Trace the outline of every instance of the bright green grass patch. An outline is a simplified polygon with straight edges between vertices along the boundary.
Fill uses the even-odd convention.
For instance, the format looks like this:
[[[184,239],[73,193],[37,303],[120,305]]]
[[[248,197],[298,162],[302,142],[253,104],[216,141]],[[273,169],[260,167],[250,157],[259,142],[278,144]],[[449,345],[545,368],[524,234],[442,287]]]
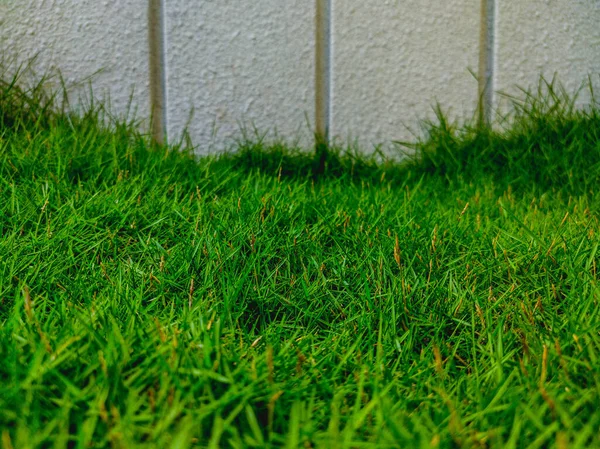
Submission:
[[[187,153],[150,145],[127,124],[101,128],[96,109],[81,119],[39,109],[35,91],[27,93],[3,84],[0,115],[0,431],[4,448],[95,447],[147,448],[288,447],[350,448],[557,447],[600,447],[600,370],[598,176],[600,169],[600,117],[595,109],[586,113],[552,107],[552,100],[519,115],[514,126],[502,133],[467,128],[454,130],[444,120],[418,148],[420,157],[402,166],[331,152],[323,175],[315,178],[312,158],[284,147],[244,143],[237,154],[197,161]]]

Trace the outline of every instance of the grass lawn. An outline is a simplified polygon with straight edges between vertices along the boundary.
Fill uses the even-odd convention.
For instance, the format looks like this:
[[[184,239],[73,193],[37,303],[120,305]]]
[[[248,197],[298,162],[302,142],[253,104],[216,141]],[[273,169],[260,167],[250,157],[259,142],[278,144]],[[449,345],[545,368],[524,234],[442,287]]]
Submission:
[[[454,127],[443,119],[417,147],[418,158],[402,164],[383,163],[334,151],[328,155],[323,175],[315,176],[313,158],[282,145],[243,143],[235,154],[196,160],[187,152],[150,144],[127,123],[116,123],[109,129],[100,125],[101,107],[78,118],[48,109],[38,88],[25,92],[2,82],[0,92],[0,435],[3,448],[420,448],[600,448],[600,326],[599,311],[600,111],[576,112],[553,85],[545,86],[544,97],[526,96],[510,128],[500,131]]]

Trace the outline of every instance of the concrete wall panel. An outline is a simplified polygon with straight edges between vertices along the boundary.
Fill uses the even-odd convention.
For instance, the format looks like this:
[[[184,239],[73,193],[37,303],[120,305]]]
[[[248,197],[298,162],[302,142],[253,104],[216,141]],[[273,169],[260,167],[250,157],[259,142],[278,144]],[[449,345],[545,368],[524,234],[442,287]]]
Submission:
[[[600,87],[600,0],[520,0],[518,1],[498,1],[496,33],[497,48],[495,89],[511,94],[519,93],[515,86],[527,89],[537,87],[541,74],[551,80],[555,73],[559,81],[571,92],[579,88],[582,82],[587,81],[587,74],[592,75],[597,91]],[[581,91],[580,104],[589,102],[589,92]],[[502,97],[497,95],[497,101],[502,104]]]
[[[39,74],[51,73],[59,68],[68,85],[84,81],[93,75],[92,84],[95,98],[105,98],[109,94],[113,112],[123,115],[126,111],[133,91],[133,107],[137,108],[138,116],[146,118],[149,114],[149,97],[148,90],[149,80],[148,59],[147,0],[115,1],[80,0],[7,0],[0,3],[0,50],[5,58],[23,62],[36,55],[35,71]],[[75,88],[71,100],[77,100],[78,95],[87,95],[89,88]]]
[[[404,125],[419,131],[418,119],[433,117],[432,108],[436,101],[455,118],[473,115],[477,104],[477,82],[468,69],[477,74],[478,66],[480,19],[480,0],[392,0],[372,2],[361,0],[335,0],[333,4],[333,43],[332,116],[331,133],[340,139],[355,138],[367,150],[376,144],[397,140],[412,139],[412,135]]]
[[[171,141],[177,140],[188,123],[191,109],[194,115],[189,124],[190,137],[199,154],[225,149],[240,137],[240,126],[255,126],[263,132],[274,131],[289,140],[300,137],[303,144],[308,144],[311,135],[307,124],[306,115],[314,128],[314,68],[315,62],[314,1],[260,0],[249,2],[226,0],[197,2],[191,8],[189,0],[171,0],[166,3],[166,30],[168,134]]]

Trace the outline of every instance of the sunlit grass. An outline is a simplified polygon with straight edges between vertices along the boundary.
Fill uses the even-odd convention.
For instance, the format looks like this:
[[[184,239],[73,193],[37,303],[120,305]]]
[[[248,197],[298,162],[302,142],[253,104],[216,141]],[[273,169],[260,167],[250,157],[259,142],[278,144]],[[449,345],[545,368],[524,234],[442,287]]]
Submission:
[[[44,108],[41,90],[26,92],[3,82],[0,93],[0,421],[3,448],[64,447],[207,447],[432,448],[436,447],[583,448],[600,446],[600,370],[598,178],[600,170],[600,117],[596,108],[584,113],[573,109],[549,84],[546,97],[529,97],[512,127],[501,132],[454,127],[443,119],[417,147],[417,158],[402,165],[381,163],[331,150],[321,173],[315,173],[312,157],[279,144],[241,143],[238,153],[198,160],[184,151],[151,145],[127,123],[101,127],[97,108],[78,118]]]

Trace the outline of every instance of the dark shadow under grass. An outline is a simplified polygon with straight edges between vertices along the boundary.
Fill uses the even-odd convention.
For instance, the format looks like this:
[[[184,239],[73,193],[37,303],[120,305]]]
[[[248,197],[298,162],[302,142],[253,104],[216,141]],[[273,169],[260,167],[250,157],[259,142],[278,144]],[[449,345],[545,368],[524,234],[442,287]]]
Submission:
[[[335,179],[353,182],[364,182],[379,183],[386,179],[391,180],[400,180],[405,173],[401,167],[390,162],[381,161],[376,155],[366,156],[355,151],[348,151],[338,147],[328,147],[318,155],[314,152],[299,148],[291,148],[284,143],[269,144],[253,141],[244,141],[238,145],[235,152],[221,157],[230,162],[235,169],[249,173],[256,172],[281,178],[301,180],[309,179],[314,182],[325,182]]]

